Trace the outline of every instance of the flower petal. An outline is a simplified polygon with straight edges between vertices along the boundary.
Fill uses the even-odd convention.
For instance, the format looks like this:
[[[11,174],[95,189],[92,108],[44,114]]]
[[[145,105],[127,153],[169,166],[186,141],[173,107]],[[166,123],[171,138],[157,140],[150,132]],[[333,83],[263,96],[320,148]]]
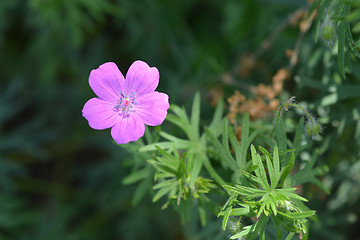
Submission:
[[[169,108],[168,94],[162,93],[156,91],[154,92],[148,93],[137,97],[136,102],[137,100],[137,104],[135,107],[135,113],[140,116],[143,121],[146,125],[153,126],[155,126],[161,124],[165,119],[167,115],[167,111]]]
[[[83,116],[87,119],[91,128],[101,130],[112,127],[116,124],[117,120],[119,117],[118,113],[114,110],[114,105],[111,103],[98,98],[93,98],[89,100],[85,103],[85,104],[82,111]]]
[[[105,100],[113,102],[119,98],[120,91],[124,89],[124,78],[122,74],[115,63],[111,62],[108,62],[101,65],[96,69],[91,71],[89,78],[89,83],[92,89],[99,98]]]
[[[142,120],[135,114],[130,114],[130,116],[125,118],[121,117],[119,117],[119,121],[113,126],[111,130],[111,134],[114,140],[119,144],[123,144],[127,143],[131,141],[135,141],[137,140],[144,135],[145,130],[145,126]]]
[[[136,93],[137,96],[148,93],[148,92],[152,92],[157,88],[159,81],[159,72],[157,68],[155,67],[149,67],[149,65],[143,61],[137,60],[130,67],[126,75],[126,78],[125,82],[126,84],[127,94]]]

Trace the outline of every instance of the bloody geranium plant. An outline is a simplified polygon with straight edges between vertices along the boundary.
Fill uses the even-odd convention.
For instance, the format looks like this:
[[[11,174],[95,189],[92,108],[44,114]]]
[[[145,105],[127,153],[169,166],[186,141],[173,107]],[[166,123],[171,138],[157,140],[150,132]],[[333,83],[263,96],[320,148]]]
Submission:
[[[137,140],[144,135],[145,125],[154,126],[161,124],[167,116],[167,111],[169,107],[168,95],[155,91],[159,82],[159,72],[157,68],[148,66],[145,62],[138,60],[131,65],[125,77],[121,73],[116,64],[112,62],[105,63],[90,72],[89,81],[90,86],[97,96],[87,101],[84,106],[82,112],[83,115],[88,121],[91,128],[101,130],[111,128],[111,134],[114,140],[119,144],[123,144]]]

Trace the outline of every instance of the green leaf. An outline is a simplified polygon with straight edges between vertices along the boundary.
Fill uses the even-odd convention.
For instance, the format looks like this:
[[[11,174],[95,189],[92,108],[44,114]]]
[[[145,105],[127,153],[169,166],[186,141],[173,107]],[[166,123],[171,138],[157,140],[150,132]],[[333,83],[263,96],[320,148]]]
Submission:
[[[220,125],[221,127],[222,118],[223,114],[223,110],[224,104],[222,99],[219,99],[214,115],[211,123],[208,128],[212,131],[216,133],[215,136],[219,136],[217,135],[220,134],[221,130]]]
[[[266,149],[261,146],[258,147],[259,149],[263,154],[264,155],[268,156],[272,161],[272,156],[271,155]]]
[[[267,156],[265,156],[266,158],[267,167],[271,183],[271,188],[274,189],[275,189],[277,185],[275,173],[274,168],[269,157]]]
[[[282,236],[282,232],[281,223],[278,219],[277,217],[272,217],[272,219],[274,223],[277,237],[277,240],[281,240]]]
[[[291,182],[292,186],[296,186],[307,182],[311,182],[315,184],[326,192],[328,193],[330,192],[316,177],[316,176],[321,175],[329,171],[328,167],[325,165],[319,166],[318,168],[312,169],[315,164],[317,159],[318,153],[318,151],[315,151],[312,156],[312,157],[309,162],[307,162],[304,168],[299,171],[293,176],[292,175]]]
[[[296,149],[295,156],[296,157],[301,151],[305,146],[301,147],[301,138],[303,134],[304,130],[304,117],[301,117],[298,124],[297,123],[296,131],[293,143],[291,147],[295,149]]]
[[[284,150],[287,149],[287,144],[286,127],[284,121],[281,117],[278,122],[278,124],[275,131],[275,135],[277,142],[278,147],[280,150]]]
[[[174,147],[174,143],[172,142],[156,142],[158,143],[151,144],[144,146],[139,149],[140,152],[153,151],[158,149],[155,147],[159,147],[163,149],[171,149]],[[176,149],[188,149],[190,146],[190,142],[185,140],[183,141],[175,143]]]
[[[209,138],[210,142],[214,145],[222,159],[227,165],[229,167],[234,171],[236,171],[237,167],[237,165],[234,159],[228,149],[224,147],[214,135],[208,128],[205,128],[206,133]]]
[[[216,171],[212,166],[207,156],[205,156],[205,159],[204,157],[203,162],[204,166],[212,178],[216,181],[217,181],[217,183],[221,185],[225,185],[225,181],[221,178]]]
[[[241,232],[234,235],[229,238],[231,239],[239,239],[244,236],[248,235],[252,230],[253,232],[254,226],[255,225],[252,225],[244,227],[242,231]]]
[[[246,155],[248,147],[244,144],[248,137],[249,133],[249,115],[246,113],[245,113],[242,119],[241,134],[241,142],[242,140],[241,149],[241,157],[238,162],[238,167],[239,165],[240,169],[244,169],[246,164]]]
[[[360,86],[358,85],[341,85],[336,88],[337,96],[338,96],[338,100],[340,100],[352,98],[360,98]]]
[[[248,214],[250,212],[250,208],[249,205],[243,205],[246,207],[240,208],[233,208],[231,212],[231,216],[240,216]]]
[[[249,179],[249,180],[258,184],[261,186],[263,185],[263,182],[257,177],[245,171],[242,171],[242,174]]]
[[[154,196],[152,201],[155,202],[160,199],[160,198],[164,196],[172,190],[174,189],[172,188],[176,188],[176,187],[175,183],[174,185],[170,185],[160,189],[155,195],[156,196]]]
[[[189,184],[191,188],[195,188],[195,183],[198,176],[201,170],[203,163],[203,158],[202,154],[196,154],[189,156],[188,162],[192,162],[191,174]]]
[[[288,218],[297,219],[302,219],[307,218],[315,214],[316,211],[299,212],[290,212],[284,213],[279,211],[278,213]]]
[[[290,240],[294,237],[295,233],[294,232],[290,232],[286,238],[285,240]]]
[[[238,141],[235,136],[234,132],[232,128],[228,128],[228,134],[230,142],[233,148],[234,149],[236,162],[239,164],[241,156],[241,147]]]
[[[155,185],[153,188],[155,190],[166,187],[173,184],[176,184],[176,179],[172,178],[174,179],[165,180]]]
[[[258,167],[255,171],[256,176],[261,180],[263,184],[264,190],[268,190],[270,189],[269,182],[268,184],[266,173],[261,159],[260,155],[256,153],[255,147],[252,144],[251,146],[251,150],[252,160],[254,165],[258,166]]]
[[[339,36],[338,43],[338,65],[339,71],[342,77],[345,78],[345,39],[345,34],[346,22],[342,21],[341,22],[339,25],[338,32]]]
[[[277,145],[275,145],[273,153],[273,159],[272,157],[274,168],[274,173],[276,178],[278,178],[279,177],[280,167],[279,154]]]
[[[229,133],[228,122],[227,118],[224,118],[223,123],[222,140],[222,145],[228,154],[231,155],[230,149],[229,146],[228,131]]]
[[[180,107],[176,105],[171,105],[170,110],[172,110],[179,118],[179,119],[183,120],[186,124],[186,125],[190,125],[190,123],[187,115],[185,109]]]
[[[251,143],[254,139],[254,138],[264,129],[260,128],[252,132],[250,136],[249,137],[245,139],[241,139],[242,142],[241,147],[241,151],[240,153],[241,157],[239,162],[239,166],[241,169],[245,168],[246,162],[246,158],[248,149]]]
[[[317,8],[321,1],[322,0],[315,0],[310,7],[308,11],[307,18],[309,18],[314,10]]]
[[[360,59],[360,53],[356,47],[353,39],[350,27],[350,23],[348,22],[346,22],[346,24],[345,28],[346,34],[348,40],[348,44],[350,48],[350,49],[356,57]],[[360,8],[359,11],[360,13]]]
[[[232,207],[231,206],[227,208],[224,215],[222,223],[222,229],[225,230],[227,225],[228,219],[229,221],[230,214],[232,210]]]
[[[291,172],[293,168],[295,161],[295,156],[294,152],[293,152],[285,167],[282,169],[280,173],[281,177],[280,176],[281,182],[285,182],[284,181],[288,176]]]
[[[151,171],[151,169],[147,167],[137,171],[132,172],[132,173],[124,178],[123,177],[122,183],[126,185],[134,183],[143,179],[150,175]]]
[[[239,195],[245,195],[254,194],[258,193],[263,194],[263,191],[261,190],[256,189],[243,186],[239,185],[236,185],[236,187],[228,185],[224,185],[223,187],[229,192],[238,194]]]
[[[200,220],[202,227],[205,227],[206,225],[206,210],[201,206],[198,207],[198,208],[200,219]]]
[[[174,145],[185,145],[189,144],[190,146],[190,142],[187,140],[182,139],[169,134],[165,132],[160,132],[160,136],[161,136],[167,140],[168,140],[174,143]],[[156,145],[155,143],[154,145]]]
[[[190,140],[195,141],[199,139],[199,130],[200,112],[200,94],[201,93],[197,92],[194,97],[192,108],[191,117],[191,130],[189,138]]]

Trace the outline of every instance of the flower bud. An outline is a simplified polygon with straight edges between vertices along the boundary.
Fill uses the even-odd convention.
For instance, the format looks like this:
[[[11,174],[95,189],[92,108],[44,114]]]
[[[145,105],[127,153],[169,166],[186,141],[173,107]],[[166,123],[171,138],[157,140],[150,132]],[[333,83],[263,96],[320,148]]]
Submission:
[[[307,136],[312,138],[313,139],[320,135],[322,132],[322,128],[320,124],[313,118],[312,117],[312,121],[310,120],[307,121],[305,127],[305,131]]]
[[[322,35],[324,40],[328,42],[331,42],[333,40],[335,33],[334,29],[332,25],[328,25],[323,28]]]

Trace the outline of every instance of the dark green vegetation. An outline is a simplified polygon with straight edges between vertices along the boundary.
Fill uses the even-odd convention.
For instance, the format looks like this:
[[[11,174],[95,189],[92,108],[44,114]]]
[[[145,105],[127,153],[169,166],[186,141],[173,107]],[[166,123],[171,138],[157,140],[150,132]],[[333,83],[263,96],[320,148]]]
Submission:
[[[189,113],[196,90],[201,92],[201,124],[209,125],[215,109],[206,102],[215,98],[212,89],[222,89],[224,98],[230,97],[236,88],[249,98],[253,97],[250,88],[262,83],[268,85],[278,69],[287,68],[292,75],[284,82],[283,92],[278,97],[283,103],[292,96],[316,116],[325,129],[321,138],[311,143],[311,152],[303,151],[296,159],[297,167],[313,167],[313,175],[295,176],[296,183],[311,182],[301,186],[302,194],[309,202],[305,204],[317,214],[310,222],[310,239],[350,239],[359,235],[360,191],[360,75],[358,44],[360,11],[360,1],[316,0],[312,7],[305,1],[283,0],[184,0],[180,1],[170,0],[0,0],[0,239],[8,240],[27,239],[53,240],[144,239],[226,239],[230,232],[223,232],[221,219],[210,215],[206,226],[202,227],[197,216],[182,226],[180,216],[171,208],[161,211],[162,201],[151,202],[157,191],[142,191],[153,186],[154,168],[149,167],[147,180],[140,184],[124,185],[122,180],[136,168],[142,156],[132,156],[126,150],[137,145],[127,145],[122,148],[113,143],[109,131],[97,131],[90,128],[81,114],[82,105],[94,95],[87,82],[90,71],[106,61],[114,61],[124,74],[134,60],[141,59],[160,70],[160,91],[168,93],[171,104],[184,105]],[[287,112],[286,118],[290,136],[300,118],[298,114]],[[303,16],[298,19],[288,17],[301,10],[313,12],[314,16]],[[271,116],[251,122],[255,126],[273,122]],[[175,135],[180,132],[167,121],[162,127]],[[285,56],[287,48],[295,51],[296,61]],[[326,187],[330,194],[319,188],[319,184]]]

